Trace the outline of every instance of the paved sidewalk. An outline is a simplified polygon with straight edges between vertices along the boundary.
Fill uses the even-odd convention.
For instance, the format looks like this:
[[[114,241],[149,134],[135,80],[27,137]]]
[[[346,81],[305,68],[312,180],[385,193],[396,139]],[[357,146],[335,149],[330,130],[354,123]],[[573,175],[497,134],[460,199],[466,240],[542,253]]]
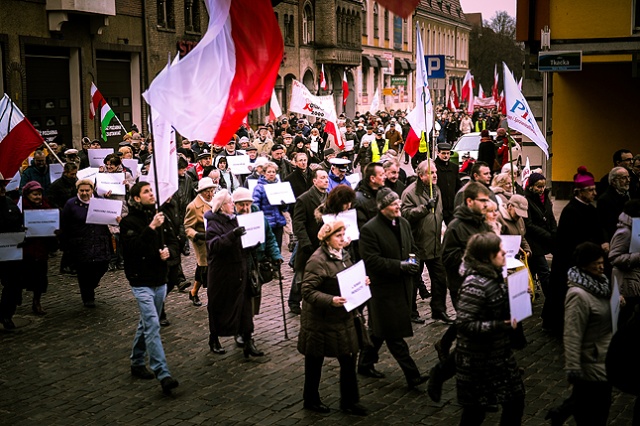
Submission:
[[[339,411],[338,365],[335,360],[326,359],[320,391],[324,402],[333,409],[330,415],[320,415],[302,410],[303,357],[295,350],[300,318],[286,312],[289,340],[284,339],[281,307],[277,281],[264,286],[263,312],[256,318],[256,344],[268,354],[264,359],[245,360],[231,338],[221,338],[227,354],[221,356],[210,353],[207,344],[207,307],[193,307],[185,294],[173,292],[168,296],[167,309],[171,325],[161,330],[171,373],[181,382],[173,397],[163,396],[158,382],[133,379],[129,372],[130,346],[138,319],[138,310],[123,272],[108,272],[97,291],[97,309],[83,308],[75,278],[57,274],[60,255],[51,259],[49,292],[43,296],[43,305],[48,312],[43,318],[30,314],[31,294],[27,292],[15,320],[19,328],[13,332],[0,332],[0,425],[187,425],[210,424],[237,425],[308,425],[360,424],[377,425],[397,424],[456,425],[460,420],[460,407],[456,404],[455,379],[445,384],[442,402],[436,405],[423,393],[408,390],[399,368],[385,347],[377,368],[388,376],[384,379],[359,378],[361,403],[372,411],[367,418],[349,417]],[[570,394],[563,372],[561,343],[541,332],[538,314],[542,303],[539,299],[535,304],[536,314],[524,323],[529,345],[517,354],[519,365],[524,367],[527,394],[524,425],[543,425],[546,410]],[[408,339],[412,354],[423,372],[427,373],[437,358],[432,345],[445,329],[443,324],[428,320],[425,325],[414,326],[415,337]],[[612,425],[631,425],[633,399],[616,391],[610,417]],[[193,255],[184,259],[185,273],[192,278],[195,267]],[[423,317],[430,318],[429,301],[419,301],[419,310]],[[498,414],[490,414],[484,424],[498,425]],[[285,304],[290,282],[290,270],[286,267]],[[206,306],[206,291],[201,291],[201,298]]]

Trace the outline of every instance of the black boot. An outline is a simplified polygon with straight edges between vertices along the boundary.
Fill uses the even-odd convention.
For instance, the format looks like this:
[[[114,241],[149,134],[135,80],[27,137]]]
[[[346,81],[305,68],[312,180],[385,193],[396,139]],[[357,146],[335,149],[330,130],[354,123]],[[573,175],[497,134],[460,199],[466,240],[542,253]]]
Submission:
[[[251,356],[255,357],[259,357],[264,356],[264,352],[258,350],[250,334],[243,336],[244,343],[244,347],[243,351],[245,359]]]
[[[225,354],[226,350],[221,346],[219,339],[217,336],[210,336],[209,342],[210,350],[216,354]]]

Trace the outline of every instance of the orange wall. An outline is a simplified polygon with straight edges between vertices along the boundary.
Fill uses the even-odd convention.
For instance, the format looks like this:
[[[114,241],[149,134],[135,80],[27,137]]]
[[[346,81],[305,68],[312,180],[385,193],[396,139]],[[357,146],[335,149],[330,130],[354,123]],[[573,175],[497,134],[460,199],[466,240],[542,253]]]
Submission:
[[[607,1],[597,0],[552,0],[550,4],[550,26],[552,39],[562,39],[626,37],[630,36],[632,31],[631,26],[632,0],[611,0]]]

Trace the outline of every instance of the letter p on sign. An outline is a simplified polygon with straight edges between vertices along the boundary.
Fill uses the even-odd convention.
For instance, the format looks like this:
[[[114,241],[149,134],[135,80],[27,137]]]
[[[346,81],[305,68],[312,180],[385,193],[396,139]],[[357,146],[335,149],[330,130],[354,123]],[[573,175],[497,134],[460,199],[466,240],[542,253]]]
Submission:
[[[427,77],[430,79],[445,79],[445,55],[425,55],[425,60],[427,72]]]

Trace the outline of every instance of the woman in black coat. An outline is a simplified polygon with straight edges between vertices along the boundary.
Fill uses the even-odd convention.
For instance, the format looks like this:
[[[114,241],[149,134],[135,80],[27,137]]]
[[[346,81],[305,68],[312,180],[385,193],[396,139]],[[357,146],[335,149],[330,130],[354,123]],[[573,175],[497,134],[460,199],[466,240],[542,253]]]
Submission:
[[[244,357],[265,355],[256,348],[252,338],[254,328],[252,306],[252,296],[250,288],[249,265],[248,256],[242,248],[241,236],[246,233],[245,228],[240,226],[235,216],[233,199],[227,190],[223,190],[216,194],[212,201],[212,210],[208,211],[204,216],[207,222],[206,239],[208,265],[207,278],[208,311],[210,332],[209,345],[212,352],[221,353],[221,346],[218,337],[241,335],[244,343]]]
[[[111,234],[107,225],[93,224],[86,223],[89,204],[94,192],[94,184],[92,180],[84,179],[76,182],[77,196],[67,201],[62,211],[60,221],[60,240],[62,244],[62,249],[72,262],[77,272],[77,277],[81,296],[84,306],[88,308],[95,308],[95,291],[107,270],[112,254],[112,243]]]
[[[507,287],[502,276],[502,269],[506,262],[505,252],[502,248],[500,237],[491,232],[475,234],[469,241],[460,271],[465,278],[461,288],[457,308],[457,319],[456,376],[458,401],[463,407],[460,425],[480,425],[483,421],[488,407],[499,404],[503,407],[500,425],[520,425],[524,409],[525,388],[511,346],[510,335],[517,326],[515,320],[511,322]]]
[[[327,413],[331,410],[321,402],[318,389],[320,381],[324,356],[337,358],[340,364],[340,375],[341,409],[349,414],[366,415],[366,410],[360,405],[356,374],[356,358],[359,348],[358,338],[354,324],[356,310],[349,312],[343,306],[348,300],[340,295],[337,274],[353,265],[349,255],[343,247],[346,242],[344,237],[345,225],[341,220],[323,225],[317,235],[322,244],[313,254],[307,263],[303,280],[301,284],[303,301],[301,319],[301,327],[297,346],[300,353],[305,355],[305,379],[303,399],[305,409],[322,413]]]

